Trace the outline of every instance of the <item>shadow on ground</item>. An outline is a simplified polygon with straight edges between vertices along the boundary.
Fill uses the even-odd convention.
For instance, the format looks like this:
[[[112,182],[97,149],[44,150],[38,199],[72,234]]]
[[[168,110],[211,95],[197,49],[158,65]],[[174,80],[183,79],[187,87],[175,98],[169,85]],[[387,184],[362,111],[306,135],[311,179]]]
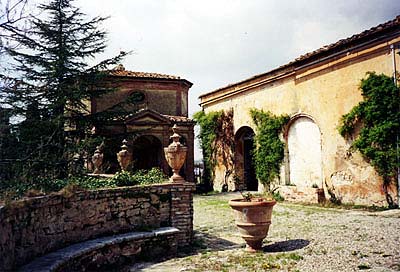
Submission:
[[[307,240],[303,239],[294,239],[285,241],[277,242],[276,242],[270,245],[264,246],[263,249],[264,252],[287,252],[297,250],[305,247],[311,243]]]
[[[210,234],[206,232],[194,231],[195,238],[193,243],[191,247],[198,251],[203,251],[201,250],[207,249],[210,251],[215,251],[226,250],[234,248],[239,248],[244,246],[244,243],[235,243],[218,237]]]
[[[184,247],[179,249],[177,255],[169,258],[163,258],[155,260],[138,262],[130,265],[130,268],[125,267],[119,270],[123,272],[128,271],[139,271],[146,270],[146,268],[150,267],[157,263],[161,263],[170,259],[178,258],[184,258],[192,255],[196,255],[202,252],[209,252],[218,251],[229,250],[237,248],[245,248],[245,243],[238,244],[218,237],[205,232],[194,231],[194,240],[191,246]]]

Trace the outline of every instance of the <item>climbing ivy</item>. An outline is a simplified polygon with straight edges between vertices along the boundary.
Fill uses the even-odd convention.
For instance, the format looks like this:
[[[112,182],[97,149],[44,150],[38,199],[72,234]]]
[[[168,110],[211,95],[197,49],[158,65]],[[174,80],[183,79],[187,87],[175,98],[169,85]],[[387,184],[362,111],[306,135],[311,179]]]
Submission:
[[[399,163],[396,145],[398,145],[398,137],[400,129],[400,90],[393,82],[393,78],[387,76],[382,74],[378,75],[373,72],[368,72],[366,78],[361,80],[360,88],[363,100],[348,113],[342,116],[339,129],[340,134],[347,139],[351,139],[355,138],[351,146],[351,151],[358,150],[376,170],[379,175],[383,178],[384,182],[383,186],[389,206],[395,206],[392,198],[388,192],[388,185],[395,180]],[[359,127],[361,127],[358,135],[354,135]]]
[[[227,179],[233,171],[233,154],[234,140],[233,117],[233,113],[232,109],[227,111],[214,111],[207,113],[200,111],[194,114],[194,119],[200,127],[200,131],[198,137],[200,139],[201,147],[203,154],[203,159],[205,168],[204,170],[203,179],[209,186],[208,190],[212,189],[212,182],[214,178],[214,170],[219,157],[226,169],[224,184],[227,187]]]
[[[290,120],[288,115],[275,116],[270,111],[264,112],[263,110],[251,109],[250,113],[253,121],[256,126],[256,132],[254,145],[255,145],[253,156],[256,174],[259,181],[265,185],[266,190],[270,191],[270,184],[279,176],[280,166],[284,157],[284,152],[285,144],[279,137],[285,124]]]
[[[203,180],[208,186],[208,187],[212,187],[211,182],[213,178],[213,170],[216,162],[212,159],[214,151],[214,144],[216,137],[217,133],[217,122],[218,118],[222,115],[222,111],[216,112],[210,112],[206,114],[204,111],[200,111],[194,114],[193,118],[201,128],[197,137],[199,138],[203,156],[204,167]],[[213,188],[205,188],[209,190]]]

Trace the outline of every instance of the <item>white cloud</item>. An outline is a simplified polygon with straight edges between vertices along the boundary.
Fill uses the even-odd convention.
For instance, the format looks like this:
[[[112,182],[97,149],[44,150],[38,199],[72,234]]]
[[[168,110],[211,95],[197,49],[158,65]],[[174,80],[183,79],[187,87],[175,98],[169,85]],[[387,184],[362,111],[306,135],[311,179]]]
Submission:
[[[123,0],[115,1],[79,0],[75,2],[82,7],[82,11],[91,15],[111,16],[105,26],[109,32],[109,47],[105,56],[113,56],[121,50],[136,52],[125,60],[124,64],[127,69],[139,71],[167,73],[180,76],[194,83],[190,91],[189,106],[191,114],[199,109],[197,97],[201,94],[280,66],[307,52],[315,50],[324,45],[332,43],[389,20],[400,14],[400,5],[398,0],[287,0],[204,0],[200,1],[188,0]]]

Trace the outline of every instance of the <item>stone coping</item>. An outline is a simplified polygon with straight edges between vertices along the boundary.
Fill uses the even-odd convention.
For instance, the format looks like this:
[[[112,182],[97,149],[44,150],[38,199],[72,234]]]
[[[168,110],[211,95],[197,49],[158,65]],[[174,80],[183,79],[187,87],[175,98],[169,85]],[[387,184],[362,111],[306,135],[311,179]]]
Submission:
[[[180,232],[177,228],[171,227],[164,227],[148,232],[132,232],[116,235],[99,238],[71,245],[38,258],[20,268],[18,271],[23,272],[41,272],[56,271],[65,263],[89,253],[106,247],[124,242],[133,241],[141,239],[149,239],[155,237],[162,237],[168,235],[173,235]]]
[[[81,200],[88,199],[98,199],[108,197],[112,193],[115,197],[128,195],[134,192],[139,192],[145,190],[154,193],[164,189],[170,190],[172,192],[194,192],[196,188],[194,183],[188,182],[183,182],[177,183],[167,182],[169,183],[152,184],[140,186],[141,185],[129,186],[125,186],[110,188],[102,188],[90,190],[80,190],[71,192],[71,195],[65,195],[61,192],[55,192],[44,195],[32,197],[25,197],[11,202],[11,205],[6,205],[0,202],[0,219],[5,215],[5,211],[15,207],[24,207],[24,205],[28,205],[30,207],[39,207],[52,205],[56,205],[62,203],[64,198],[69,198],[74,197]]]

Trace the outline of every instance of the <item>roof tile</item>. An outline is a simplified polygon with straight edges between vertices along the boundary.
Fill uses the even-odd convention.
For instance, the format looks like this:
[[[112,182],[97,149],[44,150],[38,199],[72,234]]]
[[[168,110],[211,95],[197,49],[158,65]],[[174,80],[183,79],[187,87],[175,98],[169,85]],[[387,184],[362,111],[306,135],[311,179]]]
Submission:
[[[128,77],[143,78],[147,78],[166,79],[182,79],[178,76],[169,75],[156,73],[143,72],[139,72],[126,70],[122,64],[117,65],[114,69],[108,71],[109,74],[115,76]]]

